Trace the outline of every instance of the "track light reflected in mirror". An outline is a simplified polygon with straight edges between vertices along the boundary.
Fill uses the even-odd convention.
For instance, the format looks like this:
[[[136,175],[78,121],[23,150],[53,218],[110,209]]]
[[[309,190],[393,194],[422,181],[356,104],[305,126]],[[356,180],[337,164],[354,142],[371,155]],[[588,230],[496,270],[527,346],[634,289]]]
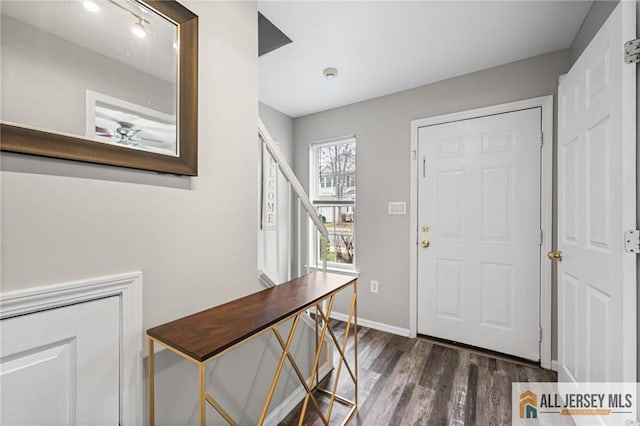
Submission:
[[[83,3],[84,8],[89,11],[93,13],[96,13],[100,11],[100,8],[96,2],[91,0],[85,0]]]

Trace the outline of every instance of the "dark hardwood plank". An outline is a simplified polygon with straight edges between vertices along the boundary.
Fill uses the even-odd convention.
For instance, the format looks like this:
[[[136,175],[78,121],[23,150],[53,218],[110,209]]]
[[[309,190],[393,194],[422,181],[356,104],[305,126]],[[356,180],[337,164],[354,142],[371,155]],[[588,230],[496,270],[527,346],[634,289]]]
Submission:
[[[469,425],[476,425],[476,410],[477,392],[478,370],[478,366],[474,364],[470,364],[467,385],[467,390],[465,406],[465,415],[464,424]]]
[[[466,351],[459,351],[459,361],[453,382],[452,395],[449,405],[450,417],[450,425],[463,425],[465,420],[466,414],[465,409],[466,403],[470,362],[470,353]]]
[[[445,348],[442,355],[441,364],[442,366],[438,374],[434,375],[435,379],[432,389],[435,391],[435,397],[434,406],[436,409],[433,413],[430,419],[430,424],[443,426],[448,425],[451,417],[450,404],[453,394],[453,380],[459,364],[460,353],[453,349]]]
[[[536,366],[485,353],[421,338],[410,339],[360,327],[358,333],[360,339],[358,343],[360,364],[359,373],[359,412],[351,422],[351,426],[460,425],[511,425],[511,383],[515,381],[556,381],[556,374]],[[338,381],[338,391],[350,396],[354,388],[344,370]],[[336,404],[331,424],[337,424],[348,411],[346,407]],[[313,426],[322,424],[316,413],[308,409],[304,424]],[[297,406],[281,424],[296,425],[301,407]],[[332,322],[338,336],[342,336],[344,324]],[[347,357],[353,356],[353,345],[348,345]],[[325,383],[333,384],[335,370]],[[327,401],[321,402],[325,408]]]

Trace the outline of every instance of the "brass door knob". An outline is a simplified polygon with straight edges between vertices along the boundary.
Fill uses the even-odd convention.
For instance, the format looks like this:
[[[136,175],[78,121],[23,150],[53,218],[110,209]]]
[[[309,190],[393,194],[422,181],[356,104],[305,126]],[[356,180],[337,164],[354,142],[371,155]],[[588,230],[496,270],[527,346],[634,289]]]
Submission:
[[[563,255],[562,251],[551,251],[547,253],[547,257],[551,260],[555,260],[562,261]]]
[[[428,239],[424,239],[422,242],[422,247],[424,248],[428,248],[430,245],[430,241]]]

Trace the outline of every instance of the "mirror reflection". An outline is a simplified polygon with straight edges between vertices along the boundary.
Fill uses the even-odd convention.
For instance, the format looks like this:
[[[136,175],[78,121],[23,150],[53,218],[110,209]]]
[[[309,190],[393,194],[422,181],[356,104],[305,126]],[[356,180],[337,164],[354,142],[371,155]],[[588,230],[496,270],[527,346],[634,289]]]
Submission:
[[[0,117],[3,122],[33,129],[85,138],[95,141],[177,157],[179,152],[176,124],[179,39],[176,24],[154,10],[135,0],[4,1],[0,3],[1,35],[2,108]]]

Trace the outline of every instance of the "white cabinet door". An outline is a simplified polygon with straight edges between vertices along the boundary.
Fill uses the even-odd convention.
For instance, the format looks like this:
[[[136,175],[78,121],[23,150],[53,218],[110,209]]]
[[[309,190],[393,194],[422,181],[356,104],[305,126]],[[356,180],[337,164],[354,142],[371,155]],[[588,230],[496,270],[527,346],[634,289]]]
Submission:
[[[420,128],[418,135],[419,164],[418,263],[418,333],[456,341],[533,360],[540,359],[539,339],[540,249],[540,195],[541,107]],[[423,240],[429,240],[429,247],[421,247]]]
[[[0,424],[9,426],[68,425],[114,426],[120,423],[119,391],[120,297],[109,297],[97,300],[2,320],[0,324],[2,343],[0,350],[0,395],[1,403]]]
[[[559,380],[603,382],[616,381],[636,382],[636,254],[625,253],[624,230],[635,228],[635,148],[635,80],[636,66],[623,63],[623,43],[635,36],[635,3],[623,1],[617,7],[575,64],[559,85],[558,174],[558,248],[563,254],[563,260],[558,263],[558,342]]]

